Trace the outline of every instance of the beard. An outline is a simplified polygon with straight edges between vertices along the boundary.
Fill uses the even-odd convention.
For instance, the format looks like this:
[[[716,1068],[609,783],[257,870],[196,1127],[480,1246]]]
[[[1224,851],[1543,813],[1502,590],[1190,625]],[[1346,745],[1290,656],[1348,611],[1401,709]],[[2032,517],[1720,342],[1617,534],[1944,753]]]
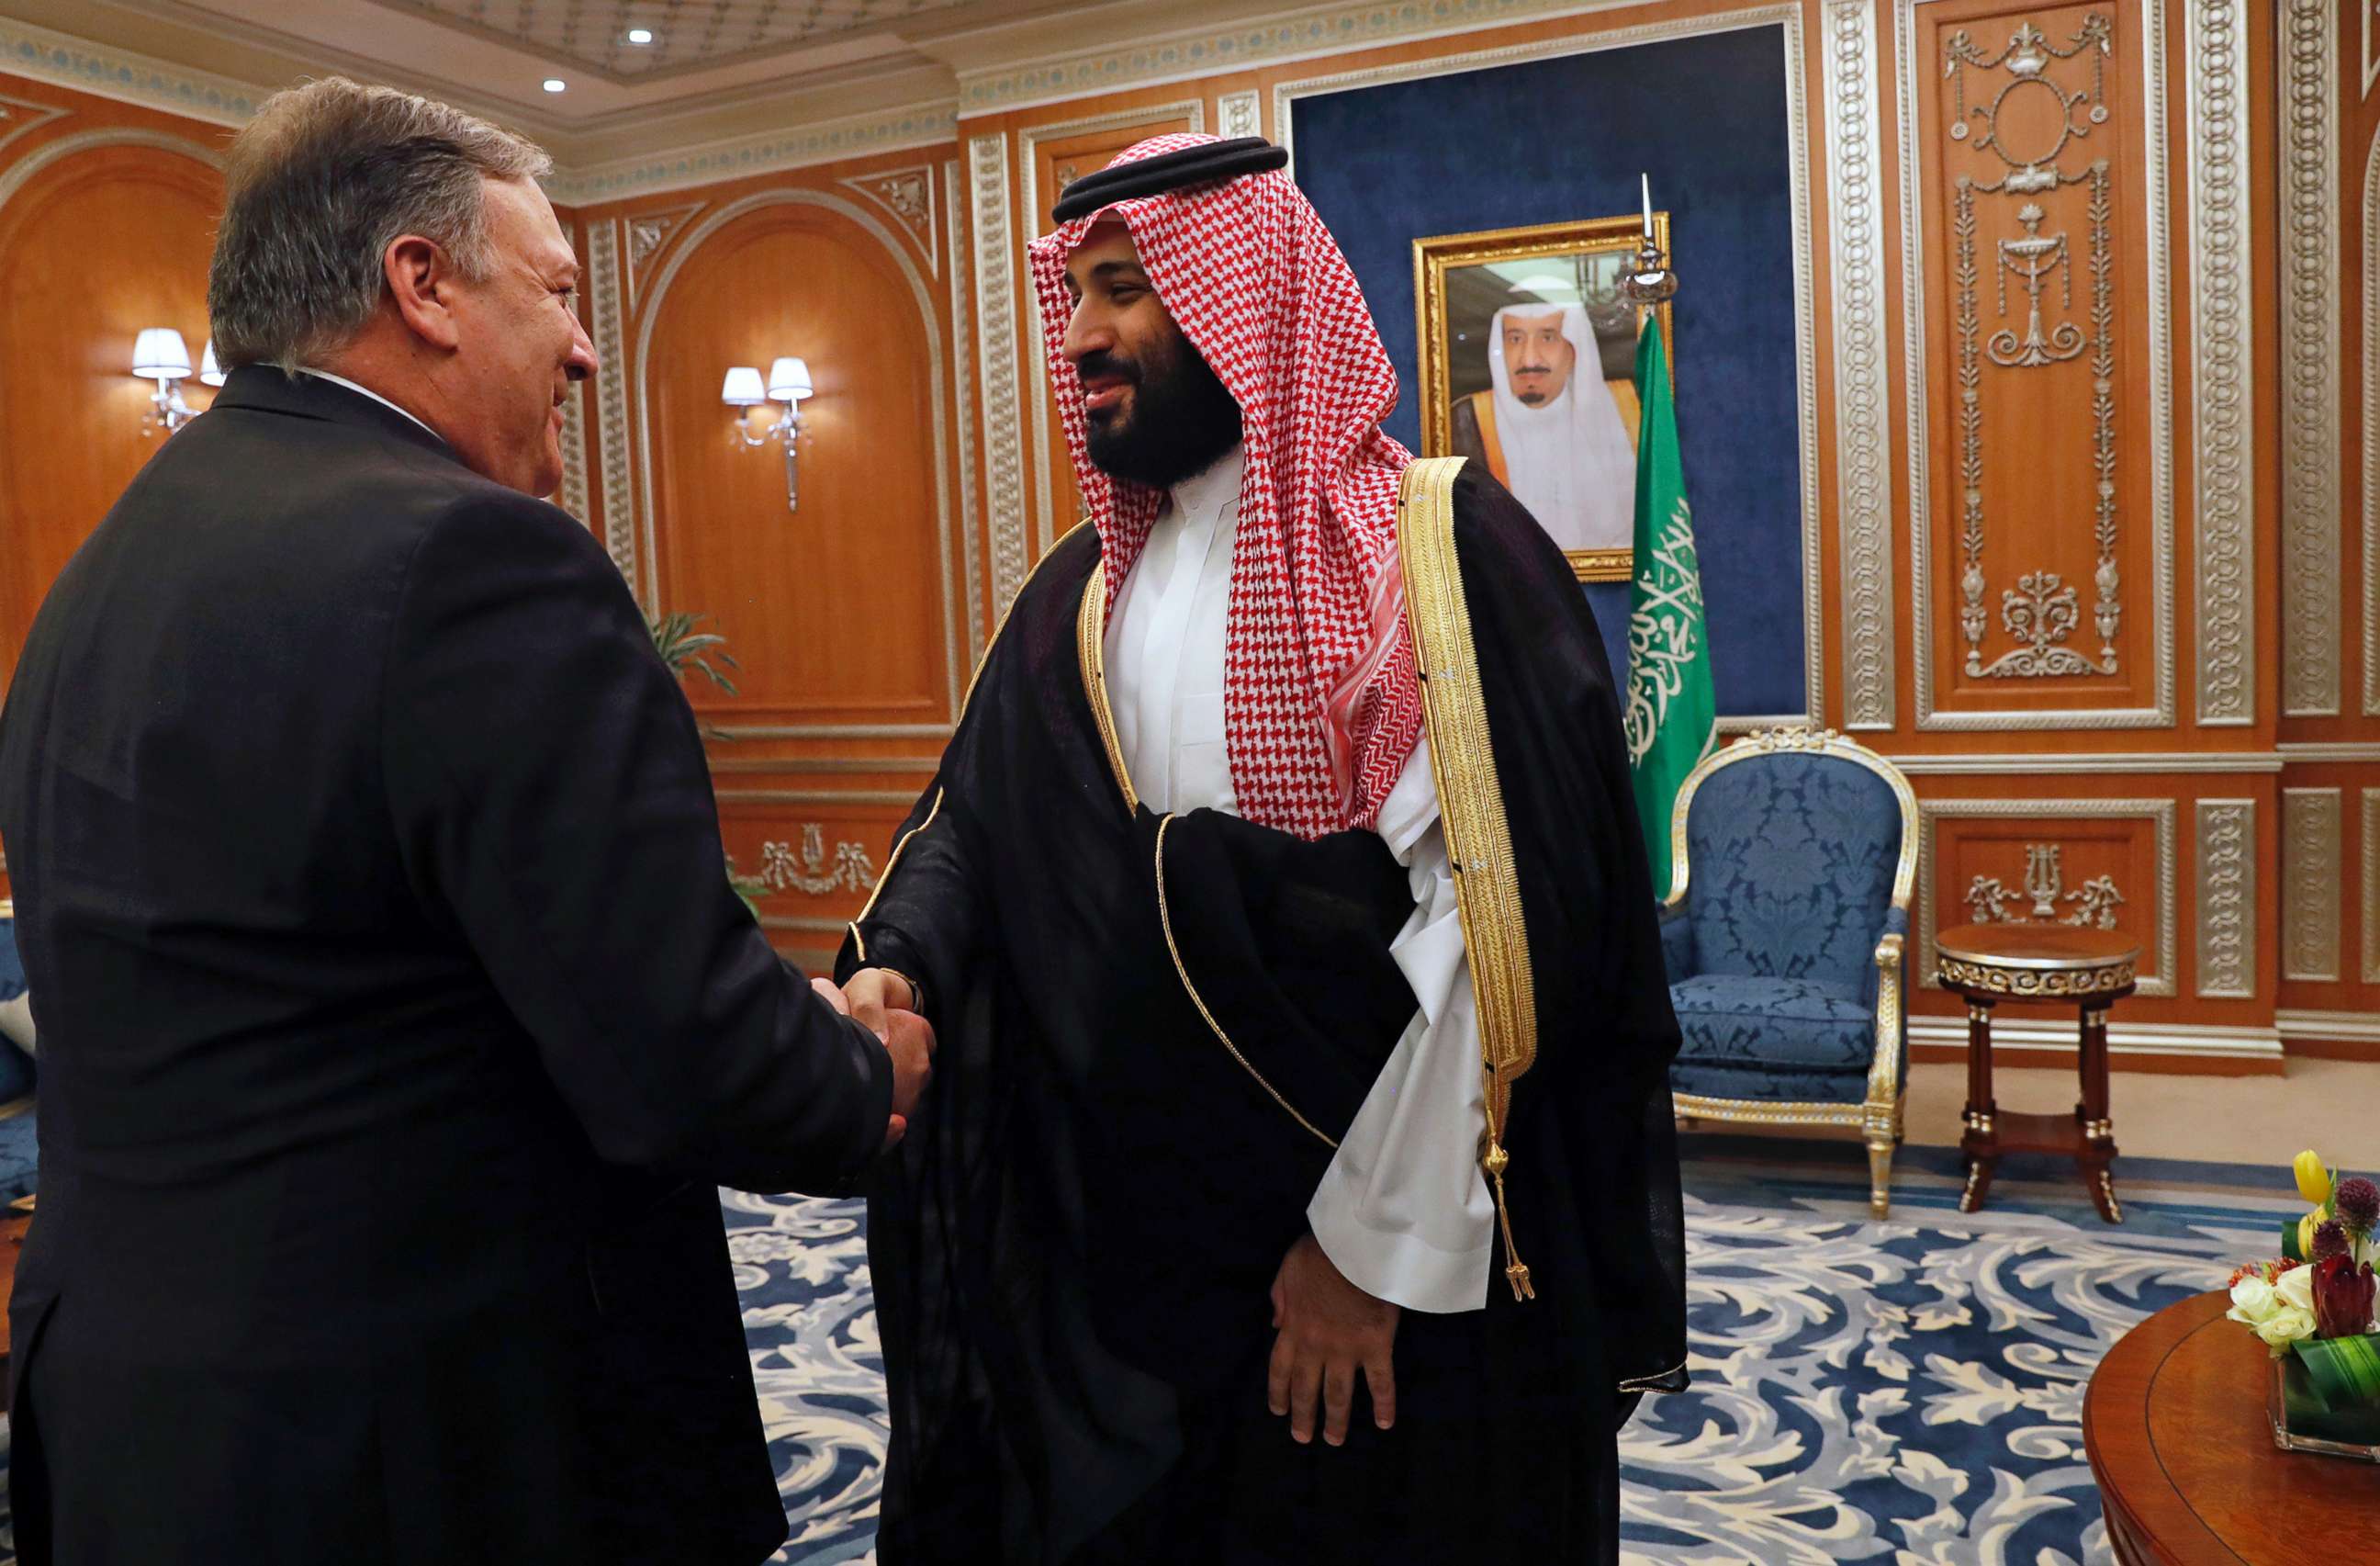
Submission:
[[[1200,354],[1177,331],[1167,349],[1136,361],[1108,353],[1091,354],[1078,367],[1086,379],[1099,373],[1123,374],[1133,385],[1129,410],[1103,410],[1090,418],[1087,433],[1087,454],[1095,466],[1114,478],[1162,490],[1208,470],[1242,439],[1242,412],[1235,399]]]

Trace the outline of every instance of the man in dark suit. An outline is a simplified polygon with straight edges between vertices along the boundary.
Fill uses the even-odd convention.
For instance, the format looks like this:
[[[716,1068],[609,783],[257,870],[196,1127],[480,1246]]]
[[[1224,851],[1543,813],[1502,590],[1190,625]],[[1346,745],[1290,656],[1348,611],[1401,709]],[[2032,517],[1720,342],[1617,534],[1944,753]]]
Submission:
[[[210,300],[215,343],[233,372],[212,410],[168,441],[58,579],[34,625],[0,720],[0,814],[42,1044],[41,1205],[16,1284],[12,1396],[16,1539],[28,1563],[754,1562],[783,1538],[713,1185],[822,1190],[847,1180],[898,1134],[925,1079],[931,1033],[906,1013],[847,1018],[775,954],[729,887],[697,726],[616,569],[583,527],[535,496],[559,482],[561,401],[594,361],[570,302],[577,264],[535,180],[547,163],[533,146],[442,104],[333,79],[274,98],[234,143]]]

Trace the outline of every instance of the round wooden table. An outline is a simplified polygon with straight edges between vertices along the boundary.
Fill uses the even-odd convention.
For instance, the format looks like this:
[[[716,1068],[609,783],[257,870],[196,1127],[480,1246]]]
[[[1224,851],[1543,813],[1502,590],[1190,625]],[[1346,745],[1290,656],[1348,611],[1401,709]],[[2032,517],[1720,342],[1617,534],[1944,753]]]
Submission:
[[[2119,933],[2070,925],[2008,923],[1956,926],[1937,937],[1937,981],[1966,1000],[1970,1028],[1967,1095],[1961,1147],[1969,1166],[1960,1210],[1973,1212],[1983,1206],[2000,1155],[2010,1150],[2071,1154],[2102,1219],[2112,1224],[2123,1221],[2110,1170],[2116,1153],[2109,1106],[2107,1019],[2109,1009],[2136,987],[2139,946]],[[2070,1003],[2080,1007],[2080,1100],[2071,1117],[1999,1111],[1994,1099],[1990,1029],[1992,1009],[2007,999]]]
[[[2274,1445],[2266,1407],[2271,1371],[2268,1352],[2247,1327],[2224,1319],[2228,1296],[2216,1291],[2171,1305],[2139,1324],[2109,1351],[2088,1383],[2082,1418],[2084,1449],[2101,1493],[2109,1544],[2122,1566],[2285,1566],[2317,1560],[2366,1560],[2380,1522],[2380,1466],[2336,1457],[2279,1451]]]

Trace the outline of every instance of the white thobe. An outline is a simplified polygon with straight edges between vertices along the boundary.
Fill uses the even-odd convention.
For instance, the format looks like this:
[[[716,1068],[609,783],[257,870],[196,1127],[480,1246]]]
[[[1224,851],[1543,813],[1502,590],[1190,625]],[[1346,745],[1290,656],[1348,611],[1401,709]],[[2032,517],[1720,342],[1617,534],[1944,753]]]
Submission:
[[[1416,908],[1390,946],[1419,1004],[1345,1135],[1306,1209],[1310,1229],[1341,1273],[1371,1294],[1410,1309],[1443,1313],[1484,1308],[1491,1266],[1495,1211],[1475,1156],[1484,1130],[1483,1083],[1473,988],[1426,740],[1418,743],[1382,810],[1378,831],[1409,876]],[[1208,808],[1237,814],[1226,745],[1224,699],[1226,623],[1244,454],[1236,447],[1212,469],[1177,486],[1118,594],[1104,646],[1108,694],[1123,758],[1139,798],[1159,814]]]

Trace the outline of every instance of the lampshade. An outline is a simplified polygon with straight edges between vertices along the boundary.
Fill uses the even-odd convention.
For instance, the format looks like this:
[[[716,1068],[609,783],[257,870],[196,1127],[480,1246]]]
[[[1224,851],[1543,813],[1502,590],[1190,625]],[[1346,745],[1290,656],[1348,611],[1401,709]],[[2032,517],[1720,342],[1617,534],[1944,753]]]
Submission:
[[[190,361],[184,339],[176,329],[158,327],[142,329],[139,334],[131,369],[133,373],[164,381],[187,377],[190,374]]]
[[[780,357],[772,363],[768,379],[768,396],[777,401],[796,402],[814,394],[812,380],[805,361],[798,357]]]
[[[211,337],[206,340],[202,353],[199,377],[204,385],[216,387],[223,385],[227,378],[225,373],[220,368]]]
[[[735,366],[726,372],[722,392],[722,403],[733,406],[749,407],[766,402],[769,398],[759,370],[750,366]]]

